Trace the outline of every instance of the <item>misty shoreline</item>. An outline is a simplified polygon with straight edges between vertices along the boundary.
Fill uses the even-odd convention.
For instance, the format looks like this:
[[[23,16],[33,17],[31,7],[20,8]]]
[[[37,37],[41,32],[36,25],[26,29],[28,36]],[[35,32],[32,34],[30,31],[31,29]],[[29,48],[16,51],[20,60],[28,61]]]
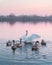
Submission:
[[[17,16],[13,15],[9,15],[3,16],[5,15],[1,15],[0,18],[0,22],[9,22],[9,23],[13,22],[13,23],[18,21],[19,22],[41,22],[39,21],[44,22],[52,22],[52,15],[48,16],[44,16],[32,15],[19,15]]]

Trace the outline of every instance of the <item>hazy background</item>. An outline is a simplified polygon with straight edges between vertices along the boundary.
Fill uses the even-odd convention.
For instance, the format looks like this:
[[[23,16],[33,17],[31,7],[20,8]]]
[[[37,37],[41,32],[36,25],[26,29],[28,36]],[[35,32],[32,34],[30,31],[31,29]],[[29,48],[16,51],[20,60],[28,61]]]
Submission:
[[[0,15],[9,15],[7,14],[13,13],[17,15],[21,15],[25,14],[30,15],[31,13],[31,15],[35,14],[42,15],[51,15],[52,13],[52,0],[0,0]]]

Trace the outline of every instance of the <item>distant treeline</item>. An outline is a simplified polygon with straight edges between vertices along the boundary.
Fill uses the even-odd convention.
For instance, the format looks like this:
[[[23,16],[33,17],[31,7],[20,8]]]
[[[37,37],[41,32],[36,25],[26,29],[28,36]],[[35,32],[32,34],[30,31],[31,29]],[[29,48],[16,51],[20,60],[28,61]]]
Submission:
[[[0,17],[0,22],[5,22],[3,21],[10,22],[18,22],[16,21],[25,22],[34,22],[43,21],[47,22],[48,21],[52,22],[52,16],[43,16],[31,15],[18,15],[20,16],[11,15],[3,16],[5,15],[1,16]]]

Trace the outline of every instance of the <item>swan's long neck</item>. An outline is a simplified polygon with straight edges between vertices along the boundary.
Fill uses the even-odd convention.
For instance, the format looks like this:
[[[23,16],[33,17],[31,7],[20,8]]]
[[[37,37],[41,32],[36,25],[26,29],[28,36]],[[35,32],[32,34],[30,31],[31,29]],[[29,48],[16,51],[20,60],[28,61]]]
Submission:
[[[26,37],[28,34],[28,30],[26,30]]]

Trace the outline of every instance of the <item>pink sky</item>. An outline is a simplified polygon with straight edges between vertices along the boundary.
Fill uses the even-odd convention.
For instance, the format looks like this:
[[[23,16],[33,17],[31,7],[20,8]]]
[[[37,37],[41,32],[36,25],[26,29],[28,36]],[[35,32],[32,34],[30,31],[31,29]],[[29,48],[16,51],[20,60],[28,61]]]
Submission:
[[[12,13],[17,14],[15,15],[22,14],[29,14],[27,15],[31,14],[44,15],[52,15],[52,0],[0,0],[0,15],[4,15],[2,14],[6,15]]]

